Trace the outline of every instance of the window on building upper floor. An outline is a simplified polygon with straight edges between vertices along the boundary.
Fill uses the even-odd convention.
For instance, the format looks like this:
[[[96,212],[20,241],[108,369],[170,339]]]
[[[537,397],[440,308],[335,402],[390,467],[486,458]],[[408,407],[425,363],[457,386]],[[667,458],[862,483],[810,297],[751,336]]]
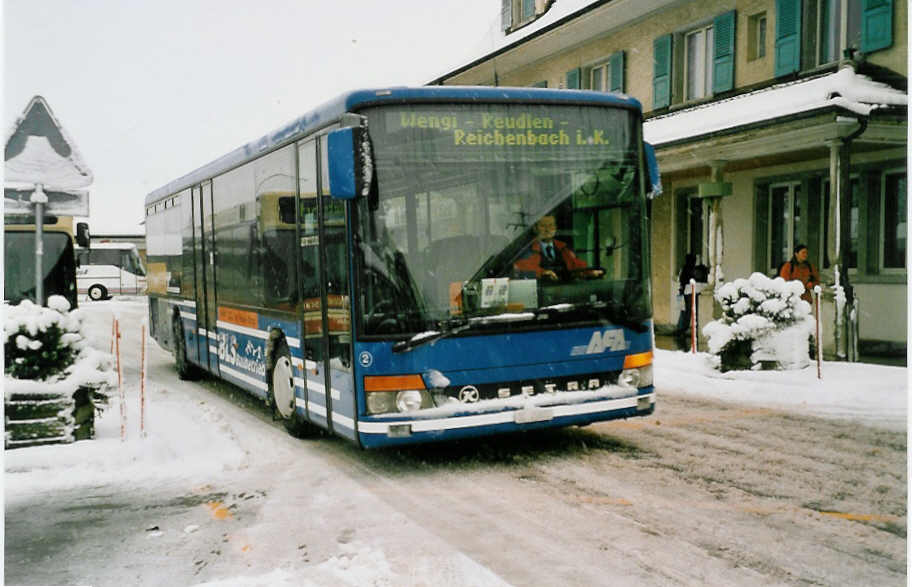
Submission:
[[[766,12],[763,12],[750,16],[748,20],[748,60],[751,61],[764,58],[766,54],[767,28],[767,19]]]
[[[803,11],[802,0],[775,0],[775,76],[781,76],[835,62],[842,58],[846,50],[852,48],[865,54],[891,47],[893,43],[893,0],[807,0]]]
[[[713,53],[713,26],[708,26],[689,31],[684,35],[685,65],[684,70],[685,100],[689,101],[703,98],[712,94],[713,67],[712,57]]]
[[[717,16],[709,22],[674,33],[664,35],[654,40],[653,108],[663,108],[671,104],[701,99],[734,89],[735,45],[735,30],[736,14],[734,10]]]
[[[606,58],[589,65],[571,70],[566,73],[565,80],[561,87],[568,89],[587,89],[608,92],[624,92],[625,62],[624,51],[618,51]]]
[[[621,51],[613,54],[608,58],[589,67],[583,68],[588,82],[588,89],[605,92],[624,92],[624,53]]]
[[[861,24],[862,4],[861,0],[818,0],[816,14],[816,26],[817,64],[821,65],[836,61],[842,58],[845,50],[849,48],[860,49],[861,41]]]
[[[501,25],[502,30],[508,33],[533,21],[538,16],[546,12],[554,0],[501,0],[502,4]]]

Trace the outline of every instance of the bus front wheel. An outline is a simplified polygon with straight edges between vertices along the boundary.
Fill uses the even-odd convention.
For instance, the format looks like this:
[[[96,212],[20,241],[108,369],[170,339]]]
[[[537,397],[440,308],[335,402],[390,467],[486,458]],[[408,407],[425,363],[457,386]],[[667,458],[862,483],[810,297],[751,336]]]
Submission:
[[[302,422],[296,412],[295,401],[295,390],[293,366],[290,353],[286,342],[283,340],[275,347],[270,374],[268,402],[272,404],[275,416],[280,419],[288,432],[294,436],[299,437],[307,436],[310,431],[310,427],[306,422]]]
[[[98,284],[96,284],[91,286],[88,290],[88,295],[91,299],[95,301],[99,301],[107,298],[107,291],[105,287]]]

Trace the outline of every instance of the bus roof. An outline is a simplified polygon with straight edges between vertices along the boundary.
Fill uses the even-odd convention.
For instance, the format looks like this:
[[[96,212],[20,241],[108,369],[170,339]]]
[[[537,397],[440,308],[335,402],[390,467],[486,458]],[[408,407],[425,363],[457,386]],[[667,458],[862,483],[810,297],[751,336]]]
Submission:
[[[347,112],[355,112],[365,107],[382,104],[428,103],[441,101],[454,102],[526,102],[538,103],[603,105],[631,109],[641,113],[641,103],[634,98],[620,94],[580,90],[507,87],[425,86],[412,88],[401,87],[356,90],[345,93],[266,135],[248,143],[197,169],[149,193],[144,202],[148,205],[209,178],[231,169],[261,154],[309,134],[337,120]]]

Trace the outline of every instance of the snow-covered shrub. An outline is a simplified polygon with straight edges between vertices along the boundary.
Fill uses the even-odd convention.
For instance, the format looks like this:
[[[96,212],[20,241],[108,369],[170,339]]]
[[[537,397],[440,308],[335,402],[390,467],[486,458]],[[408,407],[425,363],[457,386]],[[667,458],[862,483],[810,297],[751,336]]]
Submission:
[[[720,370],[759,368],[762,364],[784,369],[804,368],[809,362],[809,340],[815,328],[810,305],[800,298],[805,289],[800,281],[786,281],[780,277],[772,279],[760,273],[755,273],[746,279],[737,279],[722,286],[714,294],[722,309],[722,318],[706,324],[702,333],[707,336],[710,352],[720,357]]]
[[[6,306],[4,326],[5,374],[18,379],[44,380],[64,372],[71,366],[86,344],[81,333],[82,318],[78,311],[70,312],[69,302],[63,296],[50,296],[47,307],[39,306],[26,299],[16,306]]]
[[[71,312],[66,298],[51,295],[46,308],[25,300],[16,306],[3,306],[5,362],[4,395],[5,417],[5,448],[10,448],[85,439],[94,436],[94,414],[102,410],[108,399],[107,389],[116,382],[112,355],[89,347],[82,333],[83,319],[78,310]]]

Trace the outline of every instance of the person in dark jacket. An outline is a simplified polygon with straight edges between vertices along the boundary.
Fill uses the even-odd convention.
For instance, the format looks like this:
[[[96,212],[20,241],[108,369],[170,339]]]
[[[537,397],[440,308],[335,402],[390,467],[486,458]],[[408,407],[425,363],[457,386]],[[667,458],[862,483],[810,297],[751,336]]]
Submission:
[[[809,253],[807,246],[803,244],[798,244],[794,249],[794,253],[791,259],[783,264],[780,268],[779,276],[786,280],[800,280],[804,286],[805,290],[801,298],[812,304],[812,293],[815,286],[820,284],[819,274],[813,264],[808,261]]]
[[[695,253],[686,253],[684,265],[679,274],[679,295],[683,296],[683,307],[680,313],[676,329],[676,338],[680,349],[687,350],[690,346],[690,340],[692,292],[690,284],[691,279],[700,282],[706,282],[706,268],[702,265],[697,266]]]

